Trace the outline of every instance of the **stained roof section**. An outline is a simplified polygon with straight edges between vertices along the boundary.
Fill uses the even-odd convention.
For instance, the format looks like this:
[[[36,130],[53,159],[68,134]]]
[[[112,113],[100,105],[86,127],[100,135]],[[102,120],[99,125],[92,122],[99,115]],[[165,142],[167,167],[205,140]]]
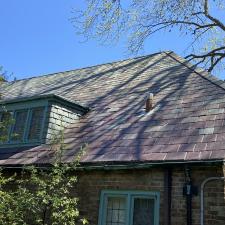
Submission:
[[[70,162],[80,147],[86,145],[86,153],[81,162],[88,163],[104,163],[157,162],[176,162],[221,160],[225,159],[225,92],[222,81],[216,79],[205,72],[195,68],[173,53],[163,52],[151,55],[112,63],[44,76],[3,84],[0,88],[4,100],[9,100],[37,95],[54,94],[89,107],[91,111],[77,123],[73,124],[65,130],[65,138],[66,150],[63,157],[64,162]],[[44,145],[35,148],[23,149],[19,148],[11,150],[12,154],[8,157],[1,158],[1,155],[6,154],[6,149],[0,149],[0,164],[5,165],[23,164],[27,160],[31,163],[46,163],[51,161],[49,155],[53,155]],[[151,114],[144,114],[145,95],[149,92],[154,93],[155,109]],[[36,157],[27,157],[27,155],[36,154]]]

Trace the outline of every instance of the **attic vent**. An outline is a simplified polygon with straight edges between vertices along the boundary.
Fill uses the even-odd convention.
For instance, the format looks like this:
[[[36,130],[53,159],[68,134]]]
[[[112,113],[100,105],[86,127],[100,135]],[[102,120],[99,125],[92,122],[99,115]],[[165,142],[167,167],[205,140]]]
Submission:
[[[153,101],[154,97],[153,93],[149,93],[146,95],[145,110],[146,112],[150,112],[153,108]]]

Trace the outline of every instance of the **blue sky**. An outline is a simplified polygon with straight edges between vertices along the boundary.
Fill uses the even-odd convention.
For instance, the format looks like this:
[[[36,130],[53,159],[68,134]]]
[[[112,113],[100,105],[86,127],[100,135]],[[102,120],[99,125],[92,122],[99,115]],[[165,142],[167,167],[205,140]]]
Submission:
[[[13,73],[11,79],[15,78],[19,79],[78,68],[122,59],[132,57],[132,55],[128,55],[126,48],[126,44],[123,40],[115,46],[102,46],[94,40],[81,44],[82,38],[77,35],[69,19],[73,16],[71,12],[73,7],[80,8],[84,6],[84,0],[40,0],[36,1],[24,0],[14,1],[16,0],[0,0],[0,6],[1,10],[0,23],[1,32],[0,39],[0,63],[9,73]],[[184,51],[190,41],[187,37],[184,37],[175,32],[171,33],[164,33],[163,32],[154,36],[146,43],[144,51],[139,54],[148,54],[163,50],[172,50],[181,55],[185,55]]]

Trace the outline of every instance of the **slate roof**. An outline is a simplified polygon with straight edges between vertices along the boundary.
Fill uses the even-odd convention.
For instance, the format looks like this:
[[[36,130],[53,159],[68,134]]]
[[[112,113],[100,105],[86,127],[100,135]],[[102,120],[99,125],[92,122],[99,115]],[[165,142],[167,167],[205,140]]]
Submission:
[[[73,124],[65,130],[65,141],[67,150],[63,154],[63,162],[70,162],[77,151],[87,143],[85,156],[81,159],[81,163],[100,164],[112,163],[117,164],[124,164],[136,162],[141,163],[145,162],[154,163],[186,162],[221,161],[225,160],[225,88],[224,83],[202,70],[195,68],[173,52],[161,52],[156,54],[85,68],[5,83],[0,88],[0,93],[3,93],[3,99],[7,101],[16,99],[49,94],[57,95],[90,108],[91,109],[80,121]],[[37,146],[33,147],[9,148],[0,148],[0,165],[18,165],[34,163],[47,164],[52,161],[53,153],[47,146]],[[154,93],[155,106],[153,112],[144,114],[145,95],[150,92]]]

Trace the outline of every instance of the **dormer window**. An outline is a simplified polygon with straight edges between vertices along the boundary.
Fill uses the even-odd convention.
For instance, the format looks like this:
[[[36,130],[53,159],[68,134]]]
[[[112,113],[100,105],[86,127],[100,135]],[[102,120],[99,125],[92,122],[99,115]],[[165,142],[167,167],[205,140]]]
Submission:
[[[0,102],[0,147],[4,147],[6,145],[34,145],[43,143],[47,143],[51,142],[59,132],[61,130],[73,123],[81,116],[88,112],[88,108],[75,103],[56,95],[46,95],[44,96],[36,96],[23,99],[19,99],[8,101]]]
[[[3,143],[23,143],[40,142],[41,140],[41,134],[43,129],[44,115],[45,107],[33,107],[35,108],[23,109],[15,110],[7,112],[0,112],[0,119],[2,123],[5,123],[4,129],[0,133],[1,137]]]

